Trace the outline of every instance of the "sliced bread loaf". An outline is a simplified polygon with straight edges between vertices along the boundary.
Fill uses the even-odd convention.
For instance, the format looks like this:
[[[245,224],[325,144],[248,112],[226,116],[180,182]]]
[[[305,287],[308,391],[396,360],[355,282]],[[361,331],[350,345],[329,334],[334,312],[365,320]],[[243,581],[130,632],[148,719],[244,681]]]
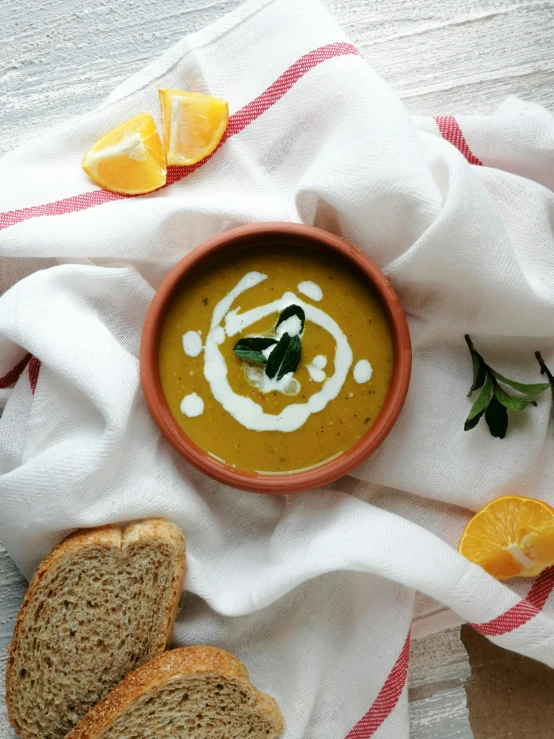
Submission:
[[[78,531],[67,538],[42,562],[31,582],[18,616],[9,655],[6,677],[6,699],[10,721],[22,739],[62,739],[93,705],[130,672],[164,651],[172,630],[185,569],[185,546],[183,534],[176,526],[162,519],[151,519],[129,525],[124,531],[116,525]]]
[[[234,656],[213,647],[197,646],[167,652],[133,672],[96,705],[72,731],[66,739],[277,739],[283,731],[283,720],[275,700],[254,688],[250,682],[244,665]]]

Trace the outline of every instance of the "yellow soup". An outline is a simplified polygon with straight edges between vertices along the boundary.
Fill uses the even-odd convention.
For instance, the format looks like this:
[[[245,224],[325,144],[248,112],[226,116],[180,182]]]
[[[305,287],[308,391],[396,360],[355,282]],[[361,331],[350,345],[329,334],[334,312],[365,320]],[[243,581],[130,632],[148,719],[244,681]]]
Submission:
[[[384,403],[392,373],[392,345],[389,327],[382,305],[363,277],[341,260],[308,249],[266,248],[247,249],[226,258],[217,259],[183,286],[170,305],[163,326],[159,350],[159,362],[162,387],[170,409],[187,436],[213,456],[243,471],[291,472],[315,466],[347,450],[367,431]]]

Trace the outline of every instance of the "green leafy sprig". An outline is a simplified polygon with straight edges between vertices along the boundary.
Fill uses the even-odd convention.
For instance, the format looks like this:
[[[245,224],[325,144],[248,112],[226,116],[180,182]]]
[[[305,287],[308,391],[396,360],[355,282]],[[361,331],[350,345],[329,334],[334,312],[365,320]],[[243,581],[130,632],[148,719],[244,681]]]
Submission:
[[[546,375],[549,381],[549,384],[551,388],[553,405],[554,403],[554,376],[545,363],[539,351],[535,352],[535,356],[538,362],[541,369],[541,374]]]
[[[305,324],[305,314],[303,309],[296,305],[290,305],[282,311],[277,322],[276,329],[282,323],[293,316],[298,316],[301,326],[299,334],[291,336],[286,330],[281,336],[278,341],[274,338],[268,337],[247,337],[239,340],[234,348],[234,353],[242,360],[265,365],[265,373],[268,378],[280,380],[285,374],[294,372],[300,363],[301,355],[301,341],[300,336],[303,332]],[[262,352],[274,345],[276,345],[267,358]]]
[[[294,372],[297,368],[299,364],[301,356],[301,342],[298,335],[290,336],[286,331],[282,336],[274,350],[270,353],[265,369],[266,375],[272,380],[276,375],[279,381],[285,374]]]
[[[521,412],[529,405],[537,406],[536,401],[512,395],[505,390],[499,383],[506,385],[525,395],[534,395],[543,392],[551,387],[550,383],[538,383],[532,384],[518,382],[507,378],[490,367],[476,350],[470,337],[466,334],[465,338],[471,354],[473,365],[473,382],[468,394],[469,398],[476,389],[480,391],[464,424],[464,430],[470,430],[476,426],[484,415],[491,434],[496,437],[501,438],[505,437],[508,425],[508,411]]]
[[[275,339],[267,337],[247,337],[238,341],[234,348],[234,353],[242,360],[263,364],[267,364],[267,359],[262,351],[277,343]]]

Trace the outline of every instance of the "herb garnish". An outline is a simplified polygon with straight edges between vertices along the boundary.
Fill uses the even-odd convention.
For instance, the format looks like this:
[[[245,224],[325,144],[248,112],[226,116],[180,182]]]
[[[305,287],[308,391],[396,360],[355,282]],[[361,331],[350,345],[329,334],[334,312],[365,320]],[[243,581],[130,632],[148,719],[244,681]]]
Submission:
[[[238,341],[234,348],[234,352],[239,358],[244,360],[262,364],[267,364],[267,357],[261,352],[278,342],[275,339],[267,337],[248,337]]]
[[[551,389],[553,404],[554,402],[554,376],[549,369],[545,363],[539,351],[535,352],[535,356],[541,368],[541,374],[545,374],[548,378]]]
[[[294,372],[297,368],[300,362],[301,354],[301,342],[298,335],[292,336],[285,332],[281,337],[278,344],[269,356],[265,370],[266,375],[272,380],[277,374],[277,380],[280,380],[285,374]]]
[[[464,430],[470,430],[476,426],[483,414],[492,435],[499,438],[505,438],[508,422],[508,410],[518,412],[522,411],[529,405],[537,406],[536,401],[526,399],[511,395],[500,386],[500,382],[526,395],[532,395],[541,393],[551,387],[550,383],[537,383],[533,384],[523,383],[508,379],[490,367],[476,350],[469,336],[464,336],[471,354],[473,365],[473,382],[469,392],[468,397],[475,391],[480,389],[479,395],[473,405],[464,425]]]
[[[239,340],[234,348],[234,352],[240,359],[265,365],[265,373],[269,379],[276,378],[278,382],[285,374],[292,373],[297,369],[301,358],[301,342],[300,335],[304,331],[305,319],[304,309],[296,305],[290,305],[282,311],[276,324],[276,328],[285,321],[293,316],[297,316],[300,322],[300,330],[297,335],[290,335],[286,330],[278,340],[270,337],[247,337]],[[263,353],[263,351],[276,344],[267,358]]]
[[[295,315],[298,317],[301,323],[301,327],[299,333],[300,334],[304,331],[305,319],[305,315],[304,310],[300,307],[293,304],[284,309],[281,313],[279,317],[278,321],[276,325],[276,329],[286,320]]]

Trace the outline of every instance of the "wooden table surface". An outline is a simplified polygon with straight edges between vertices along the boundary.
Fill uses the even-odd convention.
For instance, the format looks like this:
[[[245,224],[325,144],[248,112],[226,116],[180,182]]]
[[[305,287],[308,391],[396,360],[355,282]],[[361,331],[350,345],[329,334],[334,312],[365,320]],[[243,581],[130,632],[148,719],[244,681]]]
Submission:
[[[391,85],[413,115],[489,113],[507,96],[514,94],[554,110],[554,0],[469,0],[463,4],[453,0],[323,0],[370,64]],[[101,101],[117,84],[156,57],[185,34],[201,28],[240,4],[242,0],[166,0],[162,3],[141,0],[1,0],[0,11],[0,154],[72,115],[82,113]],[[474,735],[470,727],[464,686],[470,677],[470,665],[457,628],[413,643],[410,670],[410,714],[412,739],[471,739]],[[0,545],[0,692],[9,640],[26,584]],[[500,716],[492,729],[480,718],[479,685],[475,678],[468,692],[476,739],[514,737],[539,739],[538,734],[516,729],[517,715],[511,715],[511,728],[502,729]],[[502,662],[492,647],[493,657],[480,658],[479,644],[470,647],[473,664],[490,676],[486,664]],[[15,738],[7,722],[4,706],[0,700],[0,739]],[[526,667],[526,686],[535,679],[544,682],[544,676],[534,678],[533,665]],[[510,696],[511,685],[506,684],[504,693]]]

